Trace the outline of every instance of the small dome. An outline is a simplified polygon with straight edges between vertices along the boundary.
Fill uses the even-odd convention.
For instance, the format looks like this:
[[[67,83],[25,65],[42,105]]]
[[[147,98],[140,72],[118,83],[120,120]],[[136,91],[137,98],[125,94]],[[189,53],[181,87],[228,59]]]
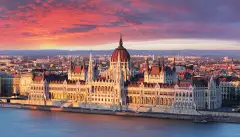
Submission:
[[[118,60],[118,54],[120,54],[120,58],[121,62],[130,62],[130,55],[127,50],[123,47],[122,37],[120,37],[120,40],[118,48],[115,49],[111,57],[111,62],[117,62]]]

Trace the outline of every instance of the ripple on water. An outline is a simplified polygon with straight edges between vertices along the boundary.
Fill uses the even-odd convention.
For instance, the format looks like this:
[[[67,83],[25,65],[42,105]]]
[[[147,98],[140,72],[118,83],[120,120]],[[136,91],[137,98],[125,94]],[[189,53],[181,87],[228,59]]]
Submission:
[[[207,124],[198,124],[187,121],[165,120],[149,118],[120,117],[115,116],[99,115],[68,113],[55,112],[33,111],[13,109],[4,109],[0,108],[0,121],[1,137],[15,137],[13,136],[22,137],[44,137],[42,136],[51,137],[118,137],[124,137],[122,136],[131,137],[177,137],[181,136],[188,137],[201,137],[205,136],[210,137],[240,137],[239,131],[240,125],[236,124],[217,123]]]

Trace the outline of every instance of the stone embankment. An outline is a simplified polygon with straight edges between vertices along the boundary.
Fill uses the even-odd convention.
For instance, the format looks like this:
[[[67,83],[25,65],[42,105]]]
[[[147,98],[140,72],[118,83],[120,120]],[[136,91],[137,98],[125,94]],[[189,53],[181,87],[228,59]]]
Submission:
[[[157,118],[166,119],[185,120],[191,120],[193,121],[198,120],[196,121],[206,120],[210,122],[225,122],[236,123],[240,123],[240,114],[238,113],[217,112],[201,111],[200,110],[201,115],[196,115],[176,114],[169,113],[151,112],[139,112],[137,113],[133,111],[122,111],[104,110],[90,109],[82,108],[66,107],[68,108],[62,107],[46,106],[36,105],[32,105],[12,104],[5,104],[5,103],[0,105],[0,107],[9,108],[27,109],[30,110],[50,111],[68,112],[75,113],[97,114],[106,115],[126,116],[135,117]]]

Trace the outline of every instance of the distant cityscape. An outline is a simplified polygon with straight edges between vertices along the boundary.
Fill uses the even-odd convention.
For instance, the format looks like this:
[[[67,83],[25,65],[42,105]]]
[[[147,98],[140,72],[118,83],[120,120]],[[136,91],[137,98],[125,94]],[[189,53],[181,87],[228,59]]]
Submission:
[[[63,107],[87,108],[104,110],[144,112],[165,112],[177,114],[197,114],[199,110],[218,110],[224,108],[235,108],[230,111],[238,111],[240,103],[240,69],[239,60],[225,56],[219,58],[196,56],[180,56],[182,55],[171,56],[158,54],[146,55],[130,55],[124,47],[122,38],[120,38],[119,45],[113,52],[112,55],[97,55],[92,52],[86,53],[90,56],[73,55],[43,56],[0,56],[1,70],[1,90],[2,102]]]
[[[240,59],[240,50],[186,50],[140,50],[128,49],[129,54],[131,54],[131,56],[150,56],[154,55],[159,56],[179,56],[193,56],[210,57],[216,59],[220,59],[222,60],[226,55],[230,58]],[[54,56],[71,56],[69,55],[76,56],[85,56],[89,57],[89,54],[91,51],[94,56],[99,56],[106,55],[111,56],[111,55],[114,50],[96,50],[92,49],[86,50],[57,50],[52,49],[54,50],[0,50],[0,55],[5,56],[16,56],[35,57],[41,57]]]

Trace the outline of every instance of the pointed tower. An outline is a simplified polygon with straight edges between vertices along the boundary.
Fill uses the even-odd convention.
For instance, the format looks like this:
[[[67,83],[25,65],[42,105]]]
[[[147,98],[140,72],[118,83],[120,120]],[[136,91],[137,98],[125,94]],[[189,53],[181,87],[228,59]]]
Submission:
[[[93,78],[94,80],[93,73],[93,64],[92,57],[92,53],[90,52],[89,62],[88,71],[88,76],[87,74],[88,80],[87,78],[88,82],[92,82]]]
[[[175,57],[174,56],[173,69],[172,81],[174,84],[177,83],[179,78],[177,74],[176,69]]]
[[[159,72],[161,72],[161,58],[158,58],[158,62]]]
[[[159,73],[160,77],[160,83],[165,83],[166,81],[166,76],[165,69],[164,60],[164,56],[163,58],[162,65],[160,75]]]
[[[164,60],[164,55],[162,58],[162,62],[161,73],[164,73],[164,67],[165,69]]]
[[[120,36],[119,47],[123,47],[122,34],[120,32]]]
[[[94,71],[94,78],[96,78],[99,74],[98,66],[98,62],[96,61],[95,60]]]
[[[233,72],[233,68],[234,62],[232,57],[231,66],[230,64],[229,72],[232,73]]]
[[[72,60],[72,55],[70,58],[70,68],[72,72],[74,69],[74,64]]]
[[[144,70],[145,68],[145,73],[147,73],[148,75],[149,71],[149,61],[147,57],[145,60],[145,64],[144,68],[145,66]]]
[[[211,77],[208,84],[208,88],[211,89],[215,89],[216,87],[215,82],[213,78],[213,76],[211,76]]]
[[[70,57],[69,62],[70,63],[68,71],[68,79],[71,80],[72,80],[72,75],[73,71],[72,73],[73,69],[72,57]]]
[[[149,66],[149,62],[147,56],[145,59],[145,62],[144,66],[145,64],[144,69],[144,82],[149,82],[149,73],[150,71]]]
[[[216,84],[213,78],[213,77],[212,75],[208,83],[208,88],[207,92],[206,96],[207,94],[206,103],[208,104],[207,107],[209,109],[214,109],[215,108],[214,103],[216,106],[216,102],[215,101],[217,100],[211,100],[211,98],[213,98],[216,94]]]
[[[173,67],[173,71],[176,72],[176,68],[175,57],[174,58]]]

